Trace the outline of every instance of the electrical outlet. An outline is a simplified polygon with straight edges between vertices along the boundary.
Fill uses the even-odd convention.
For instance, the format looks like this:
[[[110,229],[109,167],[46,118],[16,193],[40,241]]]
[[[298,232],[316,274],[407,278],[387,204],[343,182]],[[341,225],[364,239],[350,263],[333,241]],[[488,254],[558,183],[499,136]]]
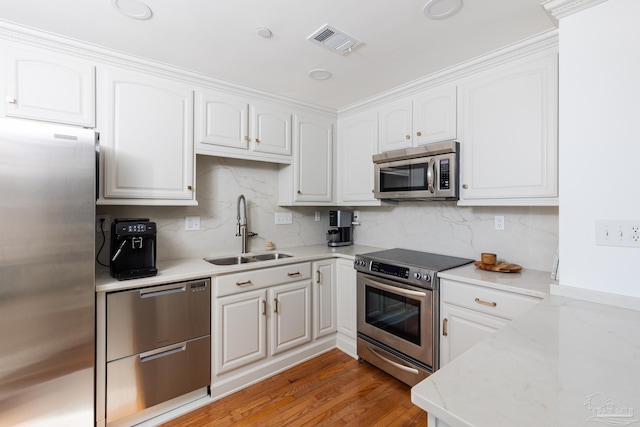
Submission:
[[[502,231],[506,230],[505,229],[505,217],[500,215],[501,216],[495,216],[494,219],[494,224],[495,230]]]
[[[357,222],[356,223],[360,222],[360,211],[358,210],[354,210],[353,213],[353,222]]]
[[[640,220],[595,220],[595,245],[602,246],[633,247],[640,248]]]
[[[108,232],[110,229],[110,215],[96,215],[95,218],[95,231],[99,233],[103,232],[101,231]],[[105,219],[102,225],[101,224],[101,219]]]
[[[278,225],[288,224],[292,224],[292,213],[280,213],[276,212],[275,215],[275,224]]]
[[[200,229],[200,216],[185,216],[185,231],[199,231]]]
[[[315,211],[315,222],[319,222],[321,219],[321,212],[319,211]]]

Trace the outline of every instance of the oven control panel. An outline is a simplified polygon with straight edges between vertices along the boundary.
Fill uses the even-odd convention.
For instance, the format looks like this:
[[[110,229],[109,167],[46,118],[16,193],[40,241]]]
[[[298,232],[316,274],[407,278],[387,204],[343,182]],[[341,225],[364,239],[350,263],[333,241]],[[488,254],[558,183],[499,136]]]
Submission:
[[[364,257],[356,256],[354,263],[354,268],[358,271],[375,275],[423,287],[432,288],[435,274],[434,270],[422,269],[412,266],[386,263],[381,261],[371,260]]]

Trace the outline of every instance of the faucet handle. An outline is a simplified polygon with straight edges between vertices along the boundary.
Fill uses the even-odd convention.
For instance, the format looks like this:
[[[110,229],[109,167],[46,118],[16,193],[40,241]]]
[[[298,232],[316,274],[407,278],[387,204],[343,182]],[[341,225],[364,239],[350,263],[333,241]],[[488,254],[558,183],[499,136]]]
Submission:
[[[258,233],[253,232],[249,232],[247,233],[248,237],[253,237],[258,235]]]
[[[236,237],[241,236],[241,225],[239,220],[236,227]]]

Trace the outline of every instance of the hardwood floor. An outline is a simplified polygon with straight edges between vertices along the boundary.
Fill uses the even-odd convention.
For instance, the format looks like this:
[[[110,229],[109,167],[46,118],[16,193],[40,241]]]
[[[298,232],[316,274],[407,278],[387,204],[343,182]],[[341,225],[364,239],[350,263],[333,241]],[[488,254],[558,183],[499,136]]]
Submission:
[[[359,362],[338,350],[333,350],[318,357],[162,425],[162,427],[245,426],[427,426],[426,413],[410,402],[410,387],[367,363]]]

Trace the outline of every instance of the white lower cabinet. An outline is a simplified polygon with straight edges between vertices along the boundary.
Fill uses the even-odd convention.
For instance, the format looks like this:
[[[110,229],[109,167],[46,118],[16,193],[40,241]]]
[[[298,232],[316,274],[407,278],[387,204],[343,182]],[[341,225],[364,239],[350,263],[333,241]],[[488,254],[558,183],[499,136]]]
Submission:
[[[215,278],[212,319],[213,341],[213,364],[212,397],[221,397],[331,349],[336,347],[335,287],[333,259],[313,262],[304,262],[222,275]]]
[[[440,312],[440,366],[442,367],[505,325],[513,319],[538,303],[541,298],[494,289],[474,284],[442,278],[440,282],[440,293],[441,297]]]
[[[316,339],[320,337],[335,333],[337,329],[336,298],[336,274],[335,261],[331,259],[314,262],[312,268],[314,276],[313,287],[313,338]]]
[[[336,259],[337,305],[337,348],[357,359],[357,350],[356,346],[357,334],[357,318],[356,305],[357,299],[356,276],[356,272],[353,266],[353,261],[349,261],[344,259]]]

